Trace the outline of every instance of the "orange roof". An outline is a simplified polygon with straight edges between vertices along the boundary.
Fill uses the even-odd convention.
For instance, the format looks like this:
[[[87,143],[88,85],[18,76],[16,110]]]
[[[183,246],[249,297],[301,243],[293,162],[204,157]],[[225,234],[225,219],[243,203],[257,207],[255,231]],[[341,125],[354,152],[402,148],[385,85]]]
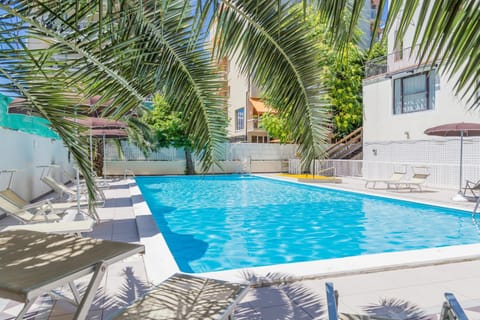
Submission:
[[[260,114],[268,112],[276,113],[276,111],[271,108],[270,107],[265,105],[259,98],[249,98],[250,103],[251,103],[255,110],[257,114]]]

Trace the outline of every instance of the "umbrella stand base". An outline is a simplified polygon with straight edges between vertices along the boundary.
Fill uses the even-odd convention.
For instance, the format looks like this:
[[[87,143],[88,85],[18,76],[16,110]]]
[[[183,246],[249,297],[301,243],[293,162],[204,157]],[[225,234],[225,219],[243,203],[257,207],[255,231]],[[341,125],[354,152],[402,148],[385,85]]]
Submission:
[[[452,198],[453,201],[462,201],[467,202],[468,200],[469,199],[465,198],[460,192],[458,193],[453,197]]]
[[[80,221],[87,220],[88,215],[82,210],[78,210],[73,219],[75,221]]]

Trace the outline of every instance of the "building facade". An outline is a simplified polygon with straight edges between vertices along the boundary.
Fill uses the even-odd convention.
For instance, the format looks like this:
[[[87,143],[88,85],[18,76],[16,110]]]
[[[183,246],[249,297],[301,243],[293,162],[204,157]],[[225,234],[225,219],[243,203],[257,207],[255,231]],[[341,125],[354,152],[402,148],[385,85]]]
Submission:
[[[454,122],[480,122],[480,112],[469,109],[465,102],[455,94],[454,87],[457,77],[449,78],[438,69],[438,61],[427,60],[421,61],[416,58],[417,47],[404,47],[411,43],[414,33],[415,23],[411,23],[404,39],[395,45],[396,27],[388,35],[388,55],[368,62],[366,66],[366,77],[363,82],[363,100],[364,104],[363,121],[363,143],[364,161],[387,162],[403,162],[423,164],[433,167],[437,165],[451,166],[451,172],[458,175],[459,147],[459,137],[436,137],[423,134],[427,128]],[[476,169],[480,155],[480,140],[476,137],[467,137],[464,147],[464,156],[465,178],[478,179]],[[418,21],[418,15],[413,21]]]
[[[226,87],[223,92],[227,97],[227,109],[229,121],[227,129],[230,142],[268,143],[270,140],[266,131],[261,126],[260,119],[262,114],[266,112],[273,112],[264,103],[261,99],[261,93],[257,86],[255,86],[250,77],[244,76],[239,69],[233,59],[224,58],[221,64],[221,66],[224,71],[226,83]]]

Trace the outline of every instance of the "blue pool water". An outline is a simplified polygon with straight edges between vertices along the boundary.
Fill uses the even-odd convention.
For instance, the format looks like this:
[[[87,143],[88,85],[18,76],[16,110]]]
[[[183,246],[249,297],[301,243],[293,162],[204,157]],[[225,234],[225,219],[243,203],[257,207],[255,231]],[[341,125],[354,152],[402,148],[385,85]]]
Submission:
[[[480,242],[480,233],[470,214],[462,211],[348,192],[315,187],[251,176],[230,175],[222,176],[166,177],[137,177],[136,181],[181,271],[195,273],[316,260],[377,253],[475,243]]]

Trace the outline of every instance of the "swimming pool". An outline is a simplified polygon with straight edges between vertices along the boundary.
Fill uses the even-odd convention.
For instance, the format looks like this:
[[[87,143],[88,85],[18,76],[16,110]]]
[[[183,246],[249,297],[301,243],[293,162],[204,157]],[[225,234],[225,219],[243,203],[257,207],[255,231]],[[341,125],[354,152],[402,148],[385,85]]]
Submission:
[[[463,211],[403,201],[281,181],[252,176],[230,175],[222,176],[137,177],[136,181],[181,271],[196,273],[345,257],[376,253],[391,252],[465,244],[480,243],[480,234],[470,214]]]

